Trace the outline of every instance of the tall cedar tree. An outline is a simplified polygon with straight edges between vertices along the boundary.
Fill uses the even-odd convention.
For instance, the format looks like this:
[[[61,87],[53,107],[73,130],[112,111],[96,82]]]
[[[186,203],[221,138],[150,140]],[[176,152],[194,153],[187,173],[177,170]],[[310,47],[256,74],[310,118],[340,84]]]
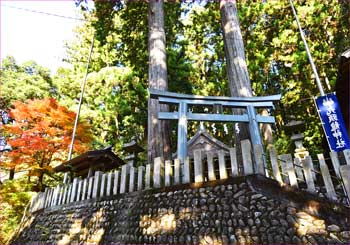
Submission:
[[[56,100],[49,98],[41,100],[37,99],[22,102],[18,101],[14,103],[14,107],[10,112],[10,116],[14,122],[5,126],[4,131],[8,138],[8,142],[13,149],[5,154],[5,167],[17,171],[29,170],[29,176],[38,176],[38,188],[42,190],[43,178],[43,174],[52,172],[52,163],[55,161],[63,161],[67,159],[68,146],[70,145],[75,117],[75,113],[68,110],[64,107],[59,105]],[[74,147],[75,153],[82,153],[88,149],[91,138],[87,123],[81,123],[78,125]]]
[[[164,17],[163,0],[157,1],[151,0],[149,4],[148,22],[149,32],[148,46],[149,52],[149,88],[152,88],[166,91],[168,89],[166,55],[166,41],[164,27]],[[167,106],[163,105],[159,105],[157,100],[153,99],[149,99],[148,104],[148,162],[152,164],[154,157],[162,157],[166,159],[171,159],[170,130],[169,122],[165,121],[159,121],[157,118],[157,111],[167,111]]]

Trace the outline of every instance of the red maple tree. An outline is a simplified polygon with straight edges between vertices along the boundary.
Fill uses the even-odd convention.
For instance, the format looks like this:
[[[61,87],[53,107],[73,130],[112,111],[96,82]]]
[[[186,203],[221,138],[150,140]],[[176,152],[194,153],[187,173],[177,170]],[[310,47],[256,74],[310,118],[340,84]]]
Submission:
[[[65,107],[59,105],[55,99],[40,99],[28,100],[25,102],[18,101],[13,104],[15,106],[10,111],[10,116],[15,122],[4,126],[4,132],[8,140],[8,144],[12,147],[11,151],[4,153],[5,160],[4,164],[7,169],[18,171],[28,170],[29,176],[38,176],[38,185],[41,190],[44,173],[50,173],[54,162],[61,162],[67,160],[67,153],[71,140],[76,113],[70,111]],[[79,122],[77,129],[74,144],[74,153],[81,153],[89,149],[90,143],[92,139],[88,124],[84,122]]]

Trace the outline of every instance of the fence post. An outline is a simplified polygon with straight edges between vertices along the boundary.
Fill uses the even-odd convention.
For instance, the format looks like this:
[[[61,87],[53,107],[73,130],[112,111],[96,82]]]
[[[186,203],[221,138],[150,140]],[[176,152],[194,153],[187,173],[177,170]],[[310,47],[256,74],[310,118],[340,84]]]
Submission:
[[[324,155],[322,154],[317,154],[318,159],[320,164],[320,168],[323,179],[326,189],[327,193],[327,197],[332,200],[337,200],[336,194],[331,178],[329,171],[324,159]]]
[[[67,196],[66,203],[70,203],[70,199],[72,191],[73,183],[70,183],[68,186],[68,191]]]
[[[56,192],[54,200],[53,205],[54,206],[58,205],[58,203],[60,195],[61,185],[60,184],[56,186]]]
[[[331,151],[330,154],[331,159],[333,166],[335,172],[338,178],[341,178],[340,173],[340,163],[339,161],[337,152],[333,151]]]
[[[87,195],[87,199],[93,198],[92,197],[93,189],[94,181],[95,181],[93,176],[91,176],[90,178],[89,176],[88,190]]]
[[[288,154],[282,154],[278,156],[280,160],[281,169],[283,174],[282,180],[283,178],[286,184],[290,184],[289,175],[288,176],[287,165],[287,160]]]
[[[127,164],[126,164],[122,166],[121,175],[120,192],[121,194],[125,193],[125,192],[127,188],[127,174],[128,176],[130,166]]]
[[[229,149],[230,153],[230,157],[231,167],[232,176],[234,177],[238,176],[238,166],[237,161],[236,148],[231,148]]]
[[[108,173],[107,179],[107,183],[106,196],[110,196],[111,195],[112,187],[112,181],[113,175],[110,171],[110,173]]]
[[[52,189],[52,191],[53,189],[52,196],[49,206],[51,206],[49,207],[54,206],[56,195],[57,191],[57,187],[56,187]]]
[[[190,161],[189,157],[187,157],[184,163],[183,170],[183,176],[182,183],[190,183]]]
[[[138,191],[142,190],[143,186],[143,175],[144,175],[143,173],[145,168],[143,167],[145,166],[139,166],[138,169],[138,176],[137,189]]]
[[[85,200],[86,198],[87,193],[88,189],[88,178],[85,178],[83,181],[83,186],[81,200]]]
[[[45,205],[44,208],[50,207],[49,206],[51,200],[52,190],[51,188],[50,188],[46,188],[48,189],[46,197]]]
[[[220,179],[227,179],[228,177],[225,161],[225,152],[223,150],[219,150],[218,152],[219,164],[219,171]]]
[[[145,189],[147,189],[151,188],[151,164],[147,164],[146,166],[145,181]]]
[[[346,191],[345,195],[346,194],[348,201],[349,204],[350,202],[350,165],[343,165],[341,166],[340,167],[340,172],[344,185]]]
[[[83,184],[83,180],[79,179],[78,185],[78,189],[77,194],[76,201],[80,201],[81,200],[82,190]]]
[[[175,159],[174,162],[174,183],[175,185],[180,184],[180,169],[181,163],[179,159]]]
[[[306,180],[307,186],[307,190],[311,192],[315,192],[315,186],[314,181],[311,170],[312,169],[311,164],[312,164],[312,160],[310,156],[306,156],[305,159],[302,160],[303,164],[304,175]]]
[[[347,149],[343,150],[343,152],[347,165],[350,165],[350,149]]]
[[[75,200],[77,189],[77,183],[79,179],[78,178],[74,178],[73,181],[71,194],[70,198],[70,202],[74,202]]]
[[[118,187],[119,181],[119,171],[115,170],[114,173],[113,189],[113,195],[115,195],[118,193],[119,185]]]
[[[264,163],[263,150],[262,145],[258,144],[260,145],[255,145],[253,146],[255,159],[255,165],[256,167],[255,172],[257,173],[265,176],[265,168]]]
[[[129,170],[130,170],[129,173],[130,173],[129,180],[129,192],[133,192],[134,191],[135,181],[135,169],[134,167],[130,167]]]
[[[254,174],[252,159],[251,152],[251,144],[249,140],[250,139],[246,139],[241,141],[242,155],[243,161],[244,175],[247,175]]]
[[[216,179],[214,167],[213,158],[213,153],[211,152],[207,152],[206,155],[207,155],[207,159],[208,173],[208,177],[209,181],[217,180]]]
[[[97,198],[100,190],[101,182],[102,172],[100,171],[96,171],[95,173],[94,180],[94,184],[93,189],[92,198]]]
[[[301,159],[298,157],[297,156],[294,160],[295,166],[295,170],[297,177],[300,181],[305,182],[305,181],[302,169]]]
[[[171,181],[171,176],[173,176],[172,165],[171,167],[172,161],[170,160],[166,160],[165,163],[165,186],[170,186],[172,184]]]
[[[281,156],[280,154],[282,168],[283,172],[287,175],[286,179],[286,183],[287,183],[294,187],[298,187],[296,176],[294,169],[293,162],[291,154],[282,154]]]
[[[100,192],[99,196],[101,197],[104,197],[105,196],[105,192],[107,179],[107,174],[105,173],[104,172],[101,176],[101,181]]]
[[[62,205],[66,203],[66,201],[68,193],[68,186],[70,185],[65,184],[63,187],[63,191],[62,200],[60,204]]]
[[[277,157],[277,152],[275,148],[273,147],[271,147],[269,151],[271,164],[274,178],[281,184],[283,183],[282,176],[281,178],[281,173],[279,167]]]
[[[63,198],[65,185],[63,183],[61,186],[60,184],[59,194],[57,202],[57,205],[61,205],[62,204],[62,200]]]
[[[202,159],[201,150],[199,149],[195,150],[194,151],[194,173],[195,183],[202,182],[204,181],[203,176],[203,168]]]
[[[154,159],[153,179],[154,187],[156,188],[160,188],[162,183],[162,178],[164,170],[164,162],[162,157],[158,157]]]

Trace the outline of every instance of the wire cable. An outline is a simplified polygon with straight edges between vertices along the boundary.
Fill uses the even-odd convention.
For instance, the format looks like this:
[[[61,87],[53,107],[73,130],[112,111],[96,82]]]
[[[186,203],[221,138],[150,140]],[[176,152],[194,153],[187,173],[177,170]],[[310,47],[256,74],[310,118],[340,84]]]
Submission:
[[[42,14],[56,17],[64,18],[68,19],[81,21],[88,22],[88,20],[67,16],[60,15],[52,13],[43,12],[41,11],[35,10],[19,7],[12,6],[8,5],[2,5],[2,7],[6,7],[15,9],[20,10],[27,11],[29,12]]]

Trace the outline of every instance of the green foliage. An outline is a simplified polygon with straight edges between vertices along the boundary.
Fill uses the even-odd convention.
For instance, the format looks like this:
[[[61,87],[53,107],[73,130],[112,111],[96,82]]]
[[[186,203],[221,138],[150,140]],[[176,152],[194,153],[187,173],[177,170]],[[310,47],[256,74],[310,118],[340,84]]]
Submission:
[[[39,99],[55,95],[55,91],[50,74],[49,70],[39,65],[33,61],[26,62],[22,64],[17,64],[14,58],[9,56],[2,60],[1,79],[1,92],[0,109],[8,109],[13,102],[19,100],[24,101],[30,99],[39,98]]]
[[[21,220],[24,210],[26,206],[29,202],[31,198],[34,193],[29,191],[31,188],[31,184],[27,184],[27,181],[23,179],[16,179],[18,180],[6,181],[0,185],[0,211],[0,244],[5,244],[9,240],[17,226]]]
[[[321,150],[322,130],[312,97],[319,94],[296,23],[288,1],[269,1],[265,2],[245,1],[238,5],[242,30],[245,43],[248,66],[253,88],[256,95],[265,95],[281,93],[283,97],[280,104],[276,109],[275,114],[277,119],[276,142],[280,152],[290,152],[292,147],[289,137],[284,132],[284,125],[288,122],[289,116],[294,115],[297,120],[302,120],[306,122],[305,140],[307,148],[314,153]],[[337,57],[343,48],[344,42],[348,47],[350,42],[341,37],[345,24],[341,6],[338,1],[294,1],[295,6],[315,63],[322,80],[327,76],[332,87],[335,83],[337,68]],[[323,81],[323,87],[327,87]]]

